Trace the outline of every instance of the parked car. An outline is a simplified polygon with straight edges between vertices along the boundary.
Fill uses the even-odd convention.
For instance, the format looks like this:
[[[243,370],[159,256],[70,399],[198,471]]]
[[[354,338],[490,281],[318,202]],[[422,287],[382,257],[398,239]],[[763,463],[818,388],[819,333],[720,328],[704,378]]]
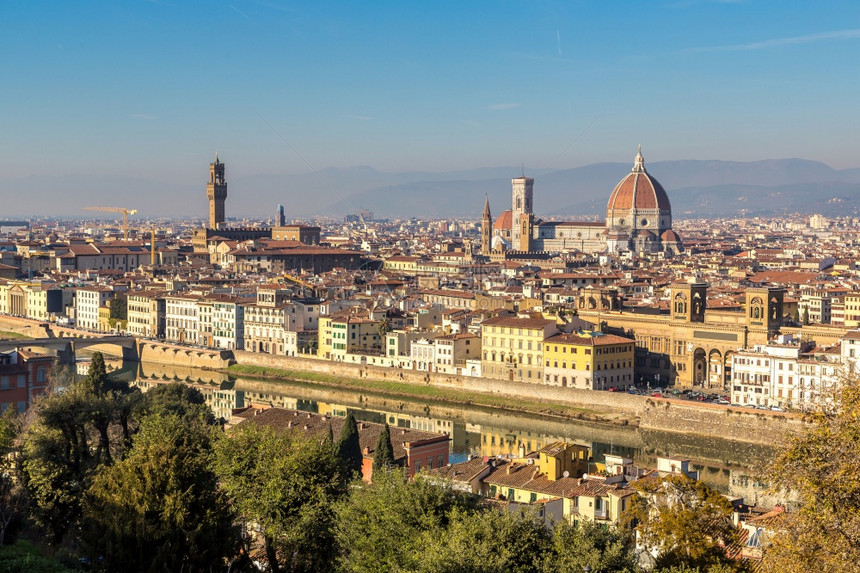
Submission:
[[[663,394],[660,392],[654,392],[653,391],[652,396],[655,397],[663,398]]]

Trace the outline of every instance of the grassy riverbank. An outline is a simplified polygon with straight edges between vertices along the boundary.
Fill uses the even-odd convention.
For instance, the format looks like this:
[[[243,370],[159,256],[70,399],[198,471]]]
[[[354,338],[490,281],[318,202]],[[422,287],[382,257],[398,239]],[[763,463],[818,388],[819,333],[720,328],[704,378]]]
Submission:
[[[26,335],[11,331],[6,331],[0,330],[0,340],[32,340],[32,337]]]
[[[616,413],[602,412],[591,409],[547,402],[516,399],[510,397],[484,393],[391,381],[343,377],[320,373],[246,365],[234,364],[224,371],[230,375],[274,381],[300,381],[340,389],[358,390],[374,394],[442,404],[458,404],[571,419],[627,425],[636,423],[635,416]]]

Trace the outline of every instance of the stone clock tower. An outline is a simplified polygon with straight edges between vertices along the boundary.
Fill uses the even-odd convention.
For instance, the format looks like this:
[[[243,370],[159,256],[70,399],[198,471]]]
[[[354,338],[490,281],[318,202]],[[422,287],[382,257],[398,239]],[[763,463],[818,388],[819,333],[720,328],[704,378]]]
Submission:
[[[225,222],[225,202],[227,195],[227,184],[225,178],[225,164],[220,162],[216,153],[215,159],[214,163],[210,163],[210,178],[207,184],[207,195],[209,202],[209,228],[216,229]]]

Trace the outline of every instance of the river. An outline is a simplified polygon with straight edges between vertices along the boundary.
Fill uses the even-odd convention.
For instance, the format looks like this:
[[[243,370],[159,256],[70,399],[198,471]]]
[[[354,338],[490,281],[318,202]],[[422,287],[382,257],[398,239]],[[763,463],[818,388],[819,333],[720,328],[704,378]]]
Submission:
[[[637,427],[559,419],[463,405],[438,404],[349,390],[338,390],[297,381],[276,381],[229,377],[219,372],[149,363],[127,362],[107,359],[112,377],[120,378],[144,390],[156,384],[177,381],[194,386],[203,393],[216,416],[229,419],[233,409],[254,405],[266,405],[339,416],[351,411],[357,419],[372,422],[387,422],[393,427],[405,427],[448,433],[451,438],[451,462],[463,461],[469,455],[490,456],[516,454],[521,441],[529,452],[556,441],[563,440],[589,446],[596,462],[602,462],[607,452],[629,456],[641,467],[656,467],[658,456],[688,459],[702,480],[723,493],[744,498],[747,503],[769,505],[779,501],[766,493],[765,466],[777,454],[773,447],[682,434],[641,429]]]

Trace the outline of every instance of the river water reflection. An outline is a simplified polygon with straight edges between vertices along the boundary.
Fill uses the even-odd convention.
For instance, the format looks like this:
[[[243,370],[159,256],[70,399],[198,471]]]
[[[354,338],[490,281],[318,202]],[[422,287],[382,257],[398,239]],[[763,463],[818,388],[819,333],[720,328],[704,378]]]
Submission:
[[[278,382],[229,377],[218,372],[150,363],[116,363],[112,376],[119,377],[145,390],[156,384],[177,381],[192,385],[202,391],[216,416],[228,419],[233,409],[254,405],[267,405],[345,417],[349,410],[361,421],[387,422],[392,426],[448,433],[451,437],[451,461],[462,461],[469,455],[492,456],[516,453],[521,441],[529,452],[560,439],[590,446],[595,462],[603,462],[605,453],[613,453],[632,457],[638,466],[656,468],[656,457],[663,456],[689,459],[703,481],[723,492],[744,498],[747,503],[771,504],[778,501],[766,495],[766,478],[762,477],[766,464],[776,453],[772,447],[668,432],[645,430],[634,427],[565,420],[463,405],[444,404],[317,386],[302,382]]]

